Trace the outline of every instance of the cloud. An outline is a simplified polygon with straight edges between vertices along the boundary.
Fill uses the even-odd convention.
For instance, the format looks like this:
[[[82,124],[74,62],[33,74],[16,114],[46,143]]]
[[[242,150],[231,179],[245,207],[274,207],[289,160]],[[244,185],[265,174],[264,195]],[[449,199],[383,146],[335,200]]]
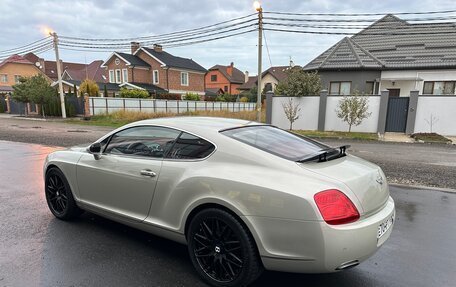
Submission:
[[[2,37],[0,44],[0,51],[24,45],[44,37],[40,30],[43,25],[51,27],[60,35],[90,38],[120,38],[159,34],[199,27],[253,13],[252,0],[207,0],[191,1],[175,0],[159,1],[137,0],[133,1],[113,0],[90,1],[86,0],[43,0],[37,1],[15,0],[1,0],[0,5],[0,33]],[[292,0],[286,1],[262,0],[264,11],[277,11],[335,13],[390,12],[446,10],[453,6],[453,0],[395,1],[391,0],[381,1],[347,0]],[[228,64],[233,61],[240,70],[249,70],[253,75],[257,68],[257,33],[253,32],[248,34],[207,43],[169,49],[168,51],[179,56],[192,58],[207,68],[216,64]],[[291,57],[296,64],[304,65],[341,39],[344,36],[294,34],[265,31],[271,62],[266,49],[264,49],[263,65],[266,69],[270,65],[286,65]],[[104,59],[110,54],[106,52],[81,52],[62,50],[60,55],[65,61],[88,62],[95,59]],[[43,57],[53,59],[53,53],[49,52]]]

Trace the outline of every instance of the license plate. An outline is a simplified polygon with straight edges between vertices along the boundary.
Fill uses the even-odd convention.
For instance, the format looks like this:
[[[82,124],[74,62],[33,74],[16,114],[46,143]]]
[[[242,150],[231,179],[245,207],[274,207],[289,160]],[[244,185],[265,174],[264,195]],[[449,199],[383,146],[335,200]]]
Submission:
[[[385,221],[383,222],[378,226],[377,239],[379,239],[390,229],[393,224],[394,220],[394,215],[393,215]]]

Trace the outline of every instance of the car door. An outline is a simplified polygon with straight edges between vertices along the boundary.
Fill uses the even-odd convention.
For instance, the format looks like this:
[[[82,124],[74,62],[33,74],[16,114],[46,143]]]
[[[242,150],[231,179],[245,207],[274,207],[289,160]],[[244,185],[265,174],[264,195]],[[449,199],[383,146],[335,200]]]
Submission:
[[[141,221],[145,219],[148,213],[162,165],[163,156],[179,135],[180,131],[162,127],[150,126],[139,126],[125,129],[111,136],[103,149],[102,155],[97,159],[90,153],[84,154],[79,161],[77,167],[77,183],[82,202],[104,211],[108,211],[134,220]]]

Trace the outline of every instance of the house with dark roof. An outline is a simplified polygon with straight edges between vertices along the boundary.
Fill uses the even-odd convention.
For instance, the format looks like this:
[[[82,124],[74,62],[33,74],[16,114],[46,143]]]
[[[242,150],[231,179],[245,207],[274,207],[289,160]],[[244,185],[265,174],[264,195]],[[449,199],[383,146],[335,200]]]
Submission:
[[[235,67],[232,61],[231,64],[227,66],[221,65],[216,65],[210,68],[207,72],[205,76],[205,89],[211,91],[219,90],[220,89],[225,93],[235,95],[240,94],[239,87],[246,82],[246,77],[244,73]]]
[[[261,90],[264,92],[270,91],[274,91],[277,85],[281,82],[285,81],[288,77],[287,72],[293,66],[289,65],[290,66],[274,66],[269,68],[262,73],[261,84]],[[250,78],[246,72],[246,82],[238,88],[242,92],[247,92],[258,84],[258,76],[251,77]]]
[[[70,80],[82,81],[86,79],[90,79],[96,82],[104,82],[105,80],[104,70],[101,66],[103,62],[102,60],[95,60],[88,64],[69,62],[61,61],[62,78]],[[56,81],[58,77],[57,72],[57,66],[56,61],[45,60],[39,57],[33,53],[28,53],[24,55],[25,59],[34,64],[47,76],[54,81]]]
[[[304,69],[308,71],[318,71],[321,77],[323,86],[331,94],[350,94],[356,91],[366,94],[377,94],[383,90],[389,90],[390,96],[408,96],[412,90],[417,90],[422,94],[440,95],[445,94],[455,94],[456,72],[456,25],[452,23],[410,23],[392,15],[387,15],[351,37],[345,37],[306,65]]]
[[[152,93],[164,93],[184,95],[187,93],[196,93],[200,95],[205,95],[204,77],[206,69],[191,59],[175,56],[163,50],[162,46],[154,44],[153,48],[142,47],[136,42],[131,42],[131,53],[113,52],[104,63],[103,66],[107,73],[107,78],[108,82],[118,84],[119,86],[134,89],[144,89]]]

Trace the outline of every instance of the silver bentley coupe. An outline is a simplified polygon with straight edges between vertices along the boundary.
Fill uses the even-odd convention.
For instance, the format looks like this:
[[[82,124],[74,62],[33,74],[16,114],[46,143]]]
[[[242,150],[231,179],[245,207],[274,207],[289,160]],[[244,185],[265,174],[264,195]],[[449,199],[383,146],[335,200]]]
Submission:
[[[190,258],[198,274],[212,286],[246,286],[255,280],[264,269],[279,271],[307,273],[326,273],[344,270],[355,266],[375,253],[390,236],[395,219],[395,206],[383,172],[378,166],[346,153],[348,146],[332,147],[270,125],[242,120],[203,117],[181,117],[146,120],[126,125],[110,133],[88,146],[71,148],[49,154],[44,165],[45,195],[50,210],[58,219],[71,220],[85,210],[148,232],[187,244]]]

